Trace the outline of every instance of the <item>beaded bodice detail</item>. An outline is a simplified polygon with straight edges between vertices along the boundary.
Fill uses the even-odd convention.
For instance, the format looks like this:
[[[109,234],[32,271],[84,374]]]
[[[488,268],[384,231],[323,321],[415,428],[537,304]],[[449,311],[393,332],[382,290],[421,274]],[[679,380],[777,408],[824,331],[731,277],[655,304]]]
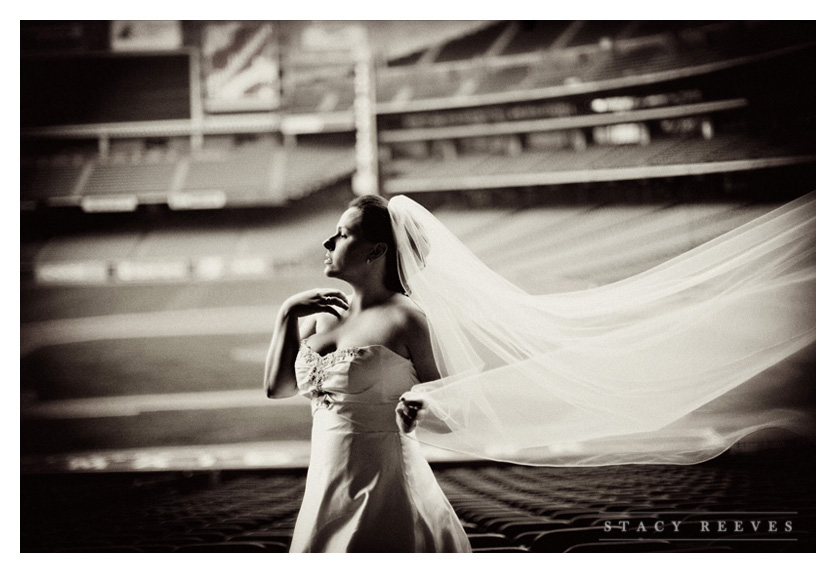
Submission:
[[[330,369],[342,362],[349,361],[360,352],[361,348],[338,349],[331,353],[321,356],[310,348],[304,341],[301,346],[300,357],[309,368],[305,382],[305,386],[313,386],[308,391],[311,399],[316,405],[328,408],[332,408],[333,400],[329,392],[325,391],[323,384],[327,377]]]
[[[339,349],[324,355],[319,354],[302,341],[296,363],[297,385],[301,394],[309,398],[315,408],[331,409],[335,407],[356,404],[395,404],[402,393],[409,390],[417,381],[417,376],[412,362],[384,346],[374,345]]]

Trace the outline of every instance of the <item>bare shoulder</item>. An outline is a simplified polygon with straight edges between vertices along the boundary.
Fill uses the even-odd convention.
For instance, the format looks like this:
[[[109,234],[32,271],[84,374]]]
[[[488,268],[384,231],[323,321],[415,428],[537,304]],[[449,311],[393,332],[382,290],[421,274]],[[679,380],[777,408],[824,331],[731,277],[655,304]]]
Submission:
[[[391,310],[393,319],[399,326],[407,331],[415,329],[426,330],[427,326],[427,321],[424,312],[408,297],[404,295],[399,295],[392,305]]]
[[[419,348],[427,343],[429,338],[429,329],[427,319],[425,314],[412,300],[405,296],[401,295],[398,300],[393,306],[393,321],[400,338],[407,347],[411,349]]]
[[[428,323],[425,313],[410,299],[404,296],[397,304],[397,311],[399,315],[399,323],[401,335],[409,356],[415,367],[418,375],[418,379],[422,382],[430,381],[439,378],[439,373],[434,358]]]
[[[397,295],[390,300],[382,310],[385,315],[379,324],[386,324],[387,336],[391,347],[401,347],[406,354],[411,354],[412,350],[423,345],[430,335],[425,315],[415,303],[405,295]]]

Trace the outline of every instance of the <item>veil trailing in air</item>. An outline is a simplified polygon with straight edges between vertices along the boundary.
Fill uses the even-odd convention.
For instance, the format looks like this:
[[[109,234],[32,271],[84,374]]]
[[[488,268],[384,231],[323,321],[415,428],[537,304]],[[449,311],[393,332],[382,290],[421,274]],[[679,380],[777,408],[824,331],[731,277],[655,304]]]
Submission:
[[[390,198],[389,208],[398,249],[401,278],[411,298],[426,312],[434,350],[442,379],[416,386],[405,398],[423,398],[428,413],[414,434],[423,443],[488,459],[536,465],[603,465],[629,463],[695,463],[714,457],[745,436],[760,429],[777,427],[810,434],[812,416],[797,402],[798,381],[780,369],[783,360],[815,349],[815,195],[810,193],[735,230],[634,277],[587,290],[547,295],[530,295],[486,267],[426,209],[403,195]]]

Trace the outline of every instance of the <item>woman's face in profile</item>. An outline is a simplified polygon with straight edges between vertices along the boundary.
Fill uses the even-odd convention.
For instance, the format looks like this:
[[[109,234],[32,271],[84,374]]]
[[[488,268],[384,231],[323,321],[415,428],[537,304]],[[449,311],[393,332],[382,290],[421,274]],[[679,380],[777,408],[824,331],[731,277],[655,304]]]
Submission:
[[[349,278],[359,271],[363,271],[372,245],[362,237],[360,227],[362,215],[360,210],[352,207],[345,211],[339,220],[334,234],[322,243],[327,252],[325,259],[325,272],[326,276],[345,279]]]

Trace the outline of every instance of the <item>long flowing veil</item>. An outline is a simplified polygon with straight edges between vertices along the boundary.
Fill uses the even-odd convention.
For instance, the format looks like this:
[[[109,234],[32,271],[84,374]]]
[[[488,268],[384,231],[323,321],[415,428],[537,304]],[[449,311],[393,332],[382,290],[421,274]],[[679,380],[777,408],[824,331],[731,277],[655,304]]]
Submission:
[[[410,394],[425,399],[429,413],[414,435],[423,443],[483,458],[535,465],[603,465],[629,463],[695,463],[715,456],[746,435],[763,428],[777,427],[810,434],[811,413],[793,402],[795,378],[774,372],[786,358],[815,350],[815,195],[809,194],[652,269],[625,280],[583,291],[531,296],[485,266],[425,208],[403,195],[390,198],[389,207],[398,249],[401,278],[411,297],[426,313],[442,379],[416,386]]]

